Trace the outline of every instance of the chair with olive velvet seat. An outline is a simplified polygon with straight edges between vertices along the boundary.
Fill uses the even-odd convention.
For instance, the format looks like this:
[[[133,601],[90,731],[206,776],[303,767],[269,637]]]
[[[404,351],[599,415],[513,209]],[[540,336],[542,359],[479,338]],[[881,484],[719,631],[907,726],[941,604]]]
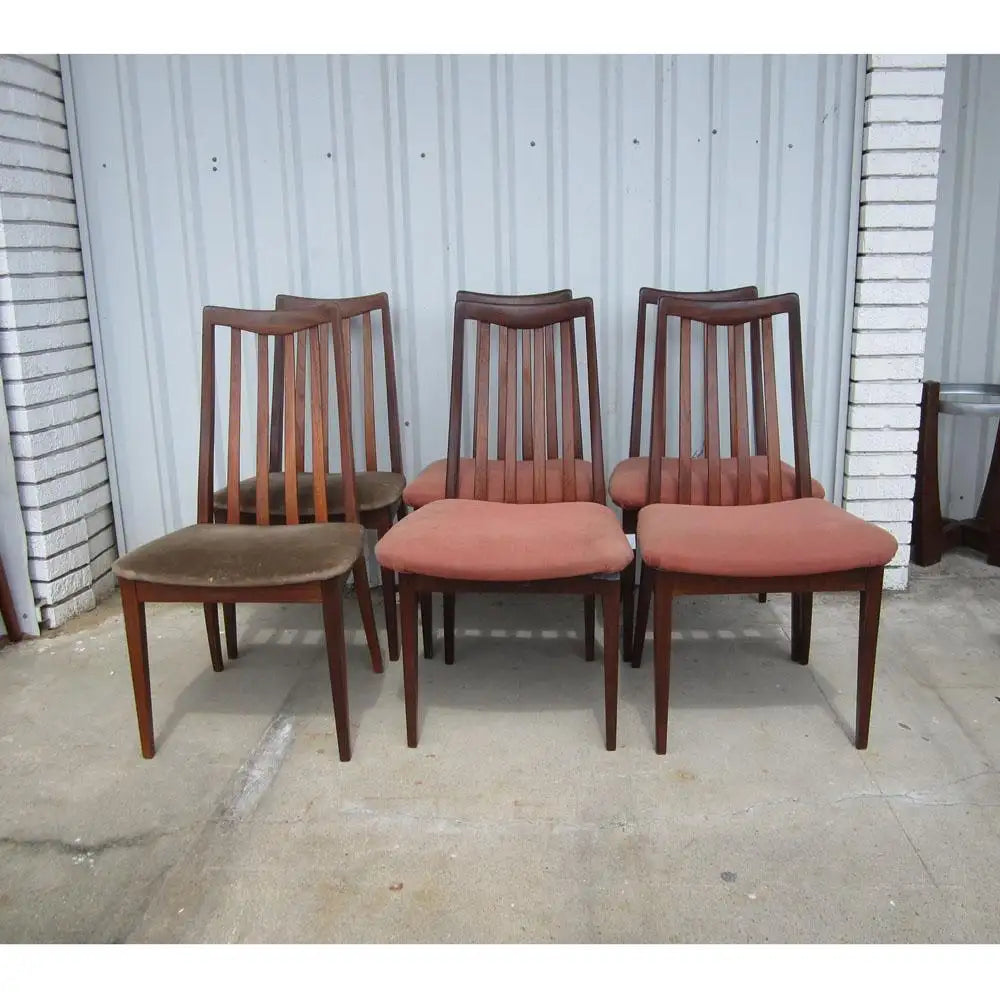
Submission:
[[[742,301],[712,302],[665,296],[658,299],[654,368],[649,496],[654,500],[638,513],[638,539],[654,598],[654,662],[655,740],[657,753],[666,753],[673,599],[677,594],[792,593],[792,658],[808,664],[813,592],[855,591],[861,594],[857,681],[856,747],[867,747],[884,567],[896,552],[897,542],[890,533],[813,494],[808,448],[799,299],[794,293]],[[661,503],[666,425],[667,327],[676,318],[680,327],[677,391],[679,406],[677,475],[682,498],[692,492],[692,356],[700,339],[704,384],[705,464],[711,504]],[[794,465],[791,485],[782,464],[775,355],[776,327],[787,335]],[[734,505],[722,505],[721,413],[718,341],[726,345],[731,448],[735,471]],[[762,383],[759,433],[768,443],[760,484],[750,443],[746,358],[760,365]],[[642,643],[638,622],[634,642],[640,656]],[[754,494],[763,485],[763,499]]]
[[[397,517],[405,484],[402,466],[398,400],[389,302],[386,292],[369,295],[335,299],[311,298],[281,294],[275,300],[275,309],[299,309],[334,305],[340,313],[346,370],[351,372],[352,340],[359,339],[363,371],[361,387],[365,458],[365,468],[355,473],[357,505],[361,524],[382,537]],[[283,439],[283,400],[280,377],[283,366],[283,342],[276,342],[273,361],[275,378],[271,412],[269,454],[270,511],[272,524],[283,520],[284,489],[282,467]],[[394,662],[399,656],[395,578],[389,570],[381,572],[389,659]],[[312,474],[302,467],[304,426],[297,426],[299,520],[304,523],[314,519]],[[376,431],[379,426],[375,370],[379,353],[384,374],[385,390],[385,433],[389,454],[388,468],[380,468]],[[339,473],[327,472],[327,508],[329,521],[344,519],[343,476]],[[364,627],[375,631],[373,607],[366,570],[353,574]],[[255,523],[256,477],[251,475],[240,483],[240,516],[243,523]],[[223,605],[228,656],[237,656],[235,606]],[[296,369],[296,389],[301,410],[305,371],[300,367]],[[218,490],[214,500],[217,515],[225,511],[225,490]],[[357,419],[358,409],[351,407],[352,422]],[[375,344],[381,341],[381,351],[375,351]]]
[[[593,303],[587,298],[537,305],[502,305],[464,300],[456,301],[445,497],[428,502],[398,522],[375,547],[379,562],[399,574],[407,745],[417,746],[417,597],[434,592],[453,594],[456,590],[570,593],[601,597],[604,627],[605,737],[608,750],[616,746],[618,671],[619,572],[632,560],[632,551],[613,512],[606,505]],[[463,384],[468,324],[476,326],[472,477],[472,496],[460,495]],[[589,478],[581,487],[578,470],[582,448],[579,376],[572,345],[581,329],[585,338],[590,449]],[[501,475],[494,479],[494,495],[490,495],[490,439],[495,440]],[[495,398],[497,418],[490,420]],[[553,461],[559,475],[549,474]],[[531,475],[518,474],[526,465]]]
[[[203,603],[214,670],[223,670],[217,607],[219,603],[320,603],[322,609],[340,760],[351,758],[342,598],[343,580],[362,558],[363,530],[358,517],[346,376],[339,315],[335,307],[268,312],[208,307],[203,310],[201,410],[196,522],[122,555],[113,566],[120,585],[142,755],[150,759],[155,753],[145,610],[147,602]],[[268,356],[278,343],[283,344],[283,363],[275,389],[283,398],[285,464],[280,524],[272,524],[268,483]],[[322,488],[328,465],[328,406],[331,338],[341,453],[343,522],[327,523],[327,494]],[[314,523],[300,523],[298,470],[304,462],[302,436],[298,430],[307,419],[310,428]],[[252,525],[240,516],[241,450],[252,436],[257,484]],[[225,505],[221,521],[214,510],[215,424],[228,413],[225,455],[220,465],[226,470]],[[229,327],[229,399],[216,406],[216,343],[218,327]],[[309,372],[310,400],[307,414],[296,384],[296,369]],[[369,648],[376,671],[381,671],[377,640]],[[242,420],[256,400],[255,419]],[[248,386],[246,403],[241,399],[244,385]]]

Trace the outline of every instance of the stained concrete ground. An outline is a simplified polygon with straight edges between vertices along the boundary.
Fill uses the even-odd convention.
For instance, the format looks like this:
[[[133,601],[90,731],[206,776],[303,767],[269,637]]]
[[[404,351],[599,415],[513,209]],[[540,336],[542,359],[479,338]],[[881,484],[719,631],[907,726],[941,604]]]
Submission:
[[[996,942],[1000,935],[1000,573],[973,556],[951,554],[934,570],[915,570],[910,591],[884,601],[870,750],[852,748],[857,598],[817,597],[809,667],[790,662],[788,597],[684,599],[676,608],[669,754],[653,754],[652,669],[622,669],[618,751],[604,751],[601,664],[583,661],[580,599],[484,596],[459,599],[457,663],[421,662],[421,745],[405,747],[400,664],[371,674],[352,599],[348,606],[353,762],[338,762],[318,608],[248,606],[240,610],[241,656],[217,676],[208,667],[201,610],[176,606],[151,606],[149,625],[158,756],[140,759],[118,597],[60,632],[0,651],[0,941],[272,942],[674,942]]]

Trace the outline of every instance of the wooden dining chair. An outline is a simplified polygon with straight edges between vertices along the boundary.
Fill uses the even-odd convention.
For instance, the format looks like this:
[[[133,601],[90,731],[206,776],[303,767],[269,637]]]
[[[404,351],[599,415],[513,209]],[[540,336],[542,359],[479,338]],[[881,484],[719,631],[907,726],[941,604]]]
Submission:
[[[792,659],[808,664],[813,592],[852,591],[861,592],[855,746],[867,747],[884,567],[898,548],[892,534],[851,514],[823,498],[813,496],[808,447],[799,297],[794,293],[744,301],[710,302],[667,296],[658,299],[648,489],[652,502],[638,513],[638,537],[645,564],[633,650],[640,656],[650,589],[654,593],[655,739],[657,753],[666,753],[673,597],[680,595],[787,592],[792,594]],[[680,503],[664,488],[667,382],[667,330],[670,319],[680,320],[676,381],[679,403],[677,477]],[[704,381],[703,410],[706,503],[688,503],[695,488],[695,461],[692,455],[692,360],[699,342]],[[794,473],[790,482],[782,465],[775,343],[783,328],[787,339]],[[751,444],[747,356],[761,365],[760,433],[767,443],[760,475]],[[720,426],[724,424],[727,410],[735,497],[723,504],[726,479],[720,445]],[[719,339],[723,341],[726,379],[720,380]]]
[[[340,760],[347,761],[351,756],[342,599],[343,580],[362,557],[363,529],[358,518],[346,368],[340,330],[341,319],[335,307],[267,312],[208,306],[203,310],[201,410],[196,522],[122,555],[112,566],[120,584],[142,756],[154,757],[154,742],[145,607],[148,602],[203,603],[214,671],[223,670],[217,607],[219,603],[320,603],[322,609]],[[283,345],[283,365],[277,379],[277,392],[282,398],[285,455],[290,457],[281,475],[281,523],[272,523],[269,465],[269,356],[279,343]],[[327,493],[321,488],[328,466],[328,420],[331,339],[338,419],[344,522],[328,524]],[[247,450],[248,428],[255,428],[253,453],[257,484],[253,525],[241,518],[241,450]],[[301,523],[298,474],[305,448],[303,426],[309,426],[313,493],[310,500],[315,516],[313,523]],[[219,327],[228,327],[228,399],[216,402],[216,341]],[[215,517],[213,483],[216,466],[225,468],[225,510],[222,522]],[[217,461],[214,426],[228,414],[225,454]],[[298,380],[295,372],[304,370],[309,375]]]
[[[632,406],[628,457],[617,464],[609,479],[609,492],[612,499],[622,510],[623,529],[634,537],[639,511],[648,501],[648,484],[649,454],[642,451],[643,413],[648,412],[644,381],[647,361],[647,334],[650,312],[654,313],[657,302],[663,296],[679,297],[704,302],[757,299],[758,287],[750,285],[730,289],[694,292],[674,291],[644,287],[639,292]],[[706,460],[702,457],[692,459],[694,490],[682,500],[678,487],[678,464],[675,457],[661,463],[662,482],[660,492],[664,502],[712,503],[706,488]],[[753,459],[758,482],[766,452],[766,436],[763,432],[763,388],[760,358],[755,354],[750,360],[753,413],[752,435]],[[637,552],[636,561],[622,572],[623,640],[623,655],[636,668],[640,661],[633,657],[633,635],[636,569],[641,570],[641,552]],[[720,494],[721,503],[735,503],[736,468],[731,460],[724,460],[721,465],[724,487]],[[781,471],[790,483],[795,471],[783,463]],[[814,482],[814,495],[825,495],[821,484]],[[767,598],[765,593],[757,595],[761,603]]]
[[[443,458],[432,462],[408,485],[403,494],[404,503],[415,509],[445,496],[445,485],[447,460]],[[574,297],[570,288],[546,292],[523,294],[505,294],[458,290],[455,301],[510,306],[541,305],[569,301]],[[455,632],[455,593],[446,593],[442,595],[445,662],[450,665],[454,662]],[[429,659],[434,656],[432,594],[427,591],[420,596],[420,614],[422,629],[424,657]],[[595,611],[593,599],[587,595],[584,599],[585,607],[585,641],[588,660],[594,660],[594,633]],[[459,483],[459,496],[471,497],[473,493],[473,476],[471,460],[462,460],[460,464]],[[493,497],[498,493],[496,486],[499,465],[493,464],[492,469]],[[553,426],[557,416],[553,408],[548,418]],[[497,460],[503,457],[498,452]],[[575,341],[573,347],[575,359]]]
[[[375,547],[378,561],[399,574],[407,745],[417,746],[417,652],[416,609],[419,595],[436,592],[452,594],[459,590],[572,593],[601,597],[604,627],[606,746],[610,750],[616,746],[618,667],[619,572],[632,560],[631,549],[613,512],[606,505],[595,331],[592,299],[585,298],[539,305],[508,305],[458,300],[455,307],[450,414],[444,498],[427,502],[398,522]],[[475,384],[472,458],[461,459],[463,380],[469,323],[475,323]],[[585,340],[588,400],[589,463],[580,458],[583,436],[580,415],[580,384],[572,346],[581,329]],[[489,459],[492,439],[498,459]],[[492,400],[496,400],[495,420],[491,420]]]
[[[381,537],[399,514],[405,478],[403,474],[398,401],[390,312],[387,293],[376,294],[338,299],[311,298],[281,294],[276,297],[275,309],[296,309],[333,306],[339,311],[346,369],[351,373],[352,339],[359,337],[363,368],[362,391],[365,469],[355,473],[357,504],[361,523]],[[283,397],[279,375],[283,368],[284,343],[276,342],[273,360],[275,377],[271,411],[269,457],[270,509],[272,523],[281,523],[284,514],[283,465]],[[388,442],[389,467],[380,469],[377,445],[378,410],[375,385],[375,329],[381,332],[381,353],[385,384],[385,429]],[[354,570],[355,589],[370,648],[379,649],[365,559]],[[396,592],[394,574],[383,570],[382,579],[389,660],[399,659]],[[297,438],[299,522],[304,523],[314,520],[312,473],[304,469],[302,444]],[[327,471],[327,513],[330,521],[344,520],[343,482],[341,473]],[[255,523],[256,477],[251,475],[240,483],[240,515],[242,523]],[[232,604],[222,606],[228,655],[235,659],[238,651],[235,608]],[[225,490],[218,490],[214,499],[217,516],[226,510]],[[301,364],[296,370],[296,391],[301,401],[305,371]],[[349,409],[354,420],[358,411],[353,405]]]

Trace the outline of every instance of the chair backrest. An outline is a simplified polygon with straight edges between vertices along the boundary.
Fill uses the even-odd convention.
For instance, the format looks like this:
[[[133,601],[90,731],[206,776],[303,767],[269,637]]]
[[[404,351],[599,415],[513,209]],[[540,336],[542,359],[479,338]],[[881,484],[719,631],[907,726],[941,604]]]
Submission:
[[[640,288],[636,334],[636,341],[629,454],[632,458],[640,454],[642,429],[643,397],[643,387],[646,356],[646,337],[649,306],[655,306],[662,296],[681,297],[698,301],[736,301],[758,298],[758,289],[754,285],[721,290],[693,292],[675,291],[645,287]]]
[[[326,521],[328,514],[325,478],[329,467],[330,342],[333,346],[333,374],[339,425],[340,470],[343,477],[345,519],[358,521],[349,397],[342,339],[333,333],[342,325],[337,307],[273,311],[261,311],[209,306],[203,309],[202,382],[198,486],[198,521],[205,524],[213,520],[216,417],[225,428],[226,523],[240,523],[241,446],[245,433],[244,414],[253,417],[254,445],[256,488],[255,507],[257,524],[270,524],[269,471],[283,471],[285,504],[282,519],[289,524],[299,523],[297,474],[306,464],[306,428],[308,419],[316,521]],[[269,389],[281,408],[284,452],[287,457],[284,470],[272,470],[270,450]],[[220,327],[228,328],[228,398],[216,405],[217,334]],[[282,360],[269,387],[270,360],[280,349]],[[244,354],[250,353],[254,360],[244,365]],[[248,340],[254,348],[247,352]]]
[[[377,405],[375,375],[375,326],[381,330],[381,351],[385,382],[386,435],[389,449],[389,470],[402,474],[402,457],[398,400],[391,321],[388,295],[382,292],[369,295],[335,299],[313,298],[281,294],[275,298],[276,309],[295,309],[333,306],[339,310],[348,389],[351,385],[352,355],[352,338],[358,331],[361,339],[362,369],[361,394],[364,431],[365,469],[372,472],[379,469],[377,414],[384,409]],[[281,454],[281,410],[275,405],[272,418],[271,459],[272,469],[280,468]],[[277,353],[274,360],[276,372],[283,362]],[[358,411],[352,406],[352,414]]]
[[[775,319],[787,329],[792,431],[795,467],[795,498],[812,496],[808,446],[799,299],[795,293],[734,302],[712,302],[668,295],[658,299],[647,503],[660,500],[662,457],[666,456],[667,334],[671,319],[680,320],[676,382],[678,406],[679,503],[692,503],[692,345],[700,335],[702,344],[704,453],[707,460],[708,504],[721,504],[720,423],[723,419],[721,397],[728,397],[730,457],[736,460],[737,476],[736,503],[751,503],[751,450],[748,402],[747,339],[751,369],[760,369],[750,377],[760,379],[760,406],[754,405],[756,454],[766,456],[766,502],[787,499],[782,488],[780,426],[775,355]],[[725,354],[728,377],[720,392],[718,341],[720,326],[727,345]]]
[[[464,290],[459,290],[456,295],[456,302],[460,301],[475,302],[500,305],[539,305],[572,300],[573,294],[569,288],[547,292],[523,294],[509,294],[487,293]]]
[[[474,499],[487,499],[487,465],[489,458],[492,398],[496,398],[495,455],[503,464],[503,501],[508,502],[577,501],[577,461],[583,458],[584,446],[576,339],[581,333],[585,339],[588,399],[588,425],[592,471],[592,498],[601,504],[606,501],[593,301],[587,298],[528,304],[508,304],[457,299],[455,308],[451,395],[446,481],[446,497],[458,497],[463,385],[467,336],[471,323],[475,323],[475,396],[473,421]],[[531,461],[530,497],[518,495],[517,461]],[[547,462],[557,460],[562,473],[554,490],[547,482]]]

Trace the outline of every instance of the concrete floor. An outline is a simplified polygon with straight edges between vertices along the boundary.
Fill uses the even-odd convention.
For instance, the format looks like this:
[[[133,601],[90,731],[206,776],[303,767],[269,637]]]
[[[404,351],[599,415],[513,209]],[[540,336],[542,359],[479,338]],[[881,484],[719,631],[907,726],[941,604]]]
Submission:
[[[158,756],[140,759],[118,597],[59,633],[0,652],[0,941],[182,941],[967,942],[1000,940],[1000,575],[973,556],[950,555],[940,567],[915,573],[910,592],[885,599],[870,750],[852,749],[857,598],[817,597],[810,667],[790,662],[788,597],[685,599],[677,607],[669,755],[652,752],[652,671],[622,668],[618,752],[604,751],[601,667],[583,660],[579,599],[464,597],[459,602],[457,664],[422,663],[422,729],[419,749],[405,747],[400,665],[391,663],[381,678],[370,673],[352,598],[349,602],[353,762],[338,763],[317,608],[246,607],[240,611],[241,657],[220,676],[209,670],[200,608],[151,607],[149,629]]]

